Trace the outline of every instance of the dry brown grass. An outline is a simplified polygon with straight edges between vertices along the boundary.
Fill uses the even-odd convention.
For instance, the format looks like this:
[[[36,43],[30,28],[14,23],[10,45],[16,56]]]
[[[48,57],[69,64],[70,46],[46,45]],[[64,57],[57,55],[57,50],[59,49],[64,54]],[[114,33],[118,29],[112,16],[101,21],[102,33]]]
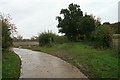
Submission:
[[[29,46],[38,45],[40,43],[35,41],[33,42],[13,42],[13,45],[16,46]]]
[[[113,34],[113,36],[120,36],[120,34]]]
[[[120,39],[113,39],[113,46],[114,48],[118,48],[120,41]]]

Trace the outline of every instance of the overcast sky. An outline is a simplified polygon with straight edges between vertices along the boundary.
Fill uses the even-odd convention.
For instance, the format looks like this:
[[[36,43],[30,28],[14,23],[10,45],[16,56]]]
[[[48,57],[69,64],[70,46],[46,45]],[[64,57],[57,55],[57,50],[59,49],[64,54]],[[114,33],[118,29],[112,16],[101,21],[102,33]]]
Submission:
[[[14,22],[16,24],[17,28],[17,30],[21,36],[22,35],[25,38],[29,38],[35,35],[38,35],[38,33],[49,30],[51,30],[56,33],[58,33],[57,24],[58,24],[56,19],[55,19],[59,14],[61,9],[67,8],[70,3],[72,3],[80,5],[81,10],[85,13],[86,11],[88,14],[92,14],[98,17],[100,17],[102,22],[109,22],[113,23],[118,21],[118,1],[120,0],[0,0],[0,12],[4,13],[5,14],[10,14],[13,19],[12,22]]]

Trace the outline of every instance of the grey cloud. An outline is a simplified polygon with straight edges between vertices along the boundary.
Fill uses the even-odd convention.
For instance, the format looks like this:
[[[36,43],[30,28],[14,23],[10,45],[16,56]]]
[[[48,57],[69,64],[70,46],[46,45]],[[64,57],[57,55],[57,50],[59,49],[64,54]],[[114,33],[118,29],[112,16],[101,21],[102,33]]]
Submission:
[[[63,8],[67,8],[70,3],[74,3],[80,5],[83,12],[87,12],[88,14],[92,14],[96,16],[101,18],[102,22],[108,21],[111,22],[116,22],[118,19],[118,1],[120,0],[98,0],[78,0],[0,0],[0,12],[7,14],[9,13],[13,19],[12,22],[14,22],[17,26],[19,33],[25,37],[23,38],[29,38],[33,36],[33,35],[37,35],[37,34],[46,30],[51,30],[56,33],[58,33],[57,24],[57,20],[56,22],[55,17],[59,15],[61,9]]]

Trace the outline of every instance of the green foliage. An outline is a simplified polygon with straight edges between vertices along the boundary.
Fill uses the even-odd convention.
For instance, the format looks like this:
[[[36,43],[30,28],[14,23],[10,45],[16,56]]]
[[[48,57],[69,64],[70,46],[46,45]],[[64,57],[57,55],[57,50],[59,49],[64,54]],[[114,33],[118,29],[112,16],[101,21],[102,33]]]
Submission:
[[[118,69],[119,65],[118,66],[119,61],[117,60],[120,60],[117,54],[115,54],[119,52],[118,51],[117,49],[108,49],[102,50],[96,49],[92,46],[89,46],[88,43],[84,43],[79,42],[75,43],[69,43],[59,44],[52,47],[45,47],[31,46],[30,49],[38,51],[41,51],[58,57],[61,58],[66,61],[79,68],[80,70],[81,71],[90,78],[118,78],[119,68]]]
[[[109,25],[111,24],[108,22],[104,22],[103,25],[106,25],[104,24]]]
[[[8,26],[3,20],[2,25],[2,48],[5,49],[10,47],[12,43],[12,40],[10,36],[10,34],[11,34]]]
[[[16,28],[13,23],[12,25],[9,20],[9,15],[8,18],[4,18],[4,16],[0,15],[1,19],[0,17],[0,20],[2,24],[2,26],[1,25],[0,27],[2,27],[2,45],[2,49],[8,49],[11,45],[12,47],[12,40],[11,36],[14,31],[15,31]]]
[[[57,16],[57,19],[59,23],[57,27],[59,28],[59,32],[61,33],[65,33],[65,36],[67,36],[69,40],[75,41],[79,41],[80,36],[86,36],[88,38],[91,33],[95,28],[95,21],[97,26],[98,25],[98,21],[94,20],[95,19],[91,16],[86,14],[87,15],[83,16],[83,12],[81,10],[79,5],[75,4],[74,5],[73,3],[69,5],[68,8],[69,9],[62,9],[60,12],[60,14],[63,14],[63,18],[59,16]]]
[[[92,31],[96,30],[95,29],[95,21],[93,17],[89,15],[86,14],[84,17],[80,18],[80,20],[78,24],[78,31],[79,33],[77,34],[85,35],[85,36],[88,41],[90,34],[91,36]]]
[[[14,80],[18,80],[18,79],[20,75],[20,71],[21,65],[20,67],[21,63],[20,58],[19,59],[18,55],[13,52],[7,51],[3,51],[2,60],[2,77],[3,79],[1,80],[6,80],[6,78],[10,78],[14,78]],[[8,79],[8,80],[9,80],[10,79]]]
[[[68,41],[67,37],[63,36],[60,36],[53,33],[49,31],[47,32],[40,33],[39,38],[39,45],[42,46],[50,46],[50,47],[54,45],[55,44],[60,44],[68,42]]]
[[[58,44],[67,43],[68,42],[68,38],[65,36],[60,36],[56,35],[55,38],[55,43]]]
[[[96,29],[92,34],[92,40],[94,41],[95,47],[107,48],[111,47],[112,40],[113,34],[113,29],[109,26],[111,25],[107,25],[106,24],[102,25],[96,28]]]
[[[76,35],[78,34],[77,31],[78,33],[77,28],[77,23],[80,17],[83,16],[83,12],[81,10],[79,5],[75,4],[73,4],[73,3],[69,5],[68,9],[62,9],[60,12],[61,15],[62,13],[64,18],[63,19],[59,16],[57,16],[58,21],[59,23],[57,27],[59,28],[59,32],[64,33],[65,33],[66,36],[71,40],[76,40]]]
[[[54,42],[54,40],[55,34],[49,31],[47,32],[40,33],[39,38],[39,45],[42,46],[52,46]]]

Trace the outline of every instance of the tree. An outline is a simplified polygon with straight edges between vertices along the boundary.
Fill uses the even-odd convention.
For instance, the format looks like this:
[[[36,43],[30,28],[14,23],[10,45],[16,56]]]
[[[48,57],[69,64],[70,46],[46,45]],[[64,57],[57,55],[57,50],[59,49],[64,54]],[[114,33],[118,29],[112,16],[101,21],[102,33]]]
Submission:
[[[0,15],[0,19],[2,26],[1,25],[2,29],[2,49],[8,49],[11,45],[12,47],[12,38],[11,38],[14,31],[15,33],[16,29],[16,28],[13,23],[12,25],[10,22],[10,17],[9,16],[5,18],[3,15]]]
[[[65,33],[65,34],[68,38],[72,40],[76,40],[76,36],[78,35],[77,27],[77,23],[79,20],[79,18],[83,16],[83,12],[81,10],[79,5],[75,4],[73,4],[73,3],[69,5],[68,9],[62,9],[60,12],[61,15],[62,13],[64,18],[63,19],[59,16],[57,16],[58,21],[59,23],[57,27],[59,28],[59,32],[64,33]]]
[[[93,30],[94,32],[95,29],[95,22],[94,18],[90,15],[87,15],[87,14],[81,18],[80,19],[79,23],[78,24],[78,28],[77,28],[79,33],[77,34],[85,35],[86,39],[90,39],[89,38]]]
[[[95,22],[95,26],[97,27],[101,25],[101,18],[97,17],[97,19],[94,18]]]
[[[106,25],[104,24],[109,25],[111,24],[108,22],[104,22],[103,25]]]
[[[83,12],[81,10],[79,5],[75,4],[74,5],[73,3],[69,5],[68,8],[69,9],[62,9],[60,12],[60,14],[63,14],[63,18],[59,16],[57,16],[58,23],[57,27],[58,27],[60,33],[65,33],[65,36],[69,37],[67,38],[73,41],[79,41],[79,38],[82,36],[88,38],[90,37],[88,36],[92,33],[91,32],[95,30],[95,26],[98,25],[98,24],[95,25],[95,22],[98,22],[90,15],[85,14],[85,16],[83,16]]]

